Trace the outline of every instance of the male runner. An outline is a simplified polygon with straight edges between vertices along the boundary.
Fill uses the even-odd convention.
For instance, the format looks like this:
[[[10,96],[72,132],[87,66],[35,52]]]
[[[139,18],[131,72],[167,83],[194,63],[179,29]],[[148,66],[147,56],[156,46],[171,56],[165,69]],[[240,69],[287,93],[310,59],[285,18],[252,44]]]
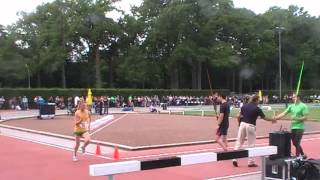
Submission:
[[[221,104],[220,107],[219,116],[217,116],[218,124],[216,135],[216,142],[222,147],[224,151],[227,151],[228,147],[227,140],[227,133],[229,126],[229,121],[230,107],[226,100],[226,96],[224,95],[220,95],[219,97],[218,95],[218,100]]]

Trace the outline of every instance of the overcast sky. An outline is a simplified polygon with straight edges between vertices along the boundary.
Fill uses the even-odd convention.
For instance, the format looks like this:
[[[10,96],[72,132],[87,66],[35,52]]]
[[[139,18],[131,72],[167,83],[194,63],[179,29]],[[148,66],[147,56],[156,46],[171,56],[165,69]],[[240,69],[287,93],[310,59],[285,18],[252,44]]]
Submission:
[[[267,10],[272,6],[279,6],[286,9],[289,5],[297,5],[300,7],[304,7],[306,11],[308,11],[311,15],[316,16],[320,16],[320,3],[316,0],[234,0],[235,7],[244,7],[252,10],[257,13],[263,13]],[[54,0],[0,0],[1,4],[0,9],[0,24],[4,25],[8,25],[15,22],[18,18],[16,14],[17,12],[22,11],[31,12],[35,10],[36,6],[46,2],[51,2]],[[143,0],[122,0],[117,6],[124,10],[128,12],[130,8],[130,5],[139,5]]]

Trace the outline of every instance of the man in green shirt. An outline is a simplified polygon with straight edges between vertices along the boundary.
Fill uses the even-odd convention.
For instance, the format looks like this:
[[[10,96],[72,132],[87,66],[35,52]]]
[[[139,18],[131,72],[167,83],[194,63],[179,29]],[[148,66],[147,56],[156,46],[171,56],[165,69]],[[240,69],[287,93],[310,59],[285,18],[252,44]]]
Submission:
[[[274,117],[277,121],[286,115],[290,113],[292,122],[291,123],[291,139],[293,144],[296,148],[296,156],[301,156],[299,155],[306,157],[301,146],[301,141],[304,131],[305,127],[303,122],[307,120],[307,116],[309,112],[308,108],[305,104],[300,101],[300,97],[295,95],[293,95],[294,104],[289,105],[289,107],[282,113]]]

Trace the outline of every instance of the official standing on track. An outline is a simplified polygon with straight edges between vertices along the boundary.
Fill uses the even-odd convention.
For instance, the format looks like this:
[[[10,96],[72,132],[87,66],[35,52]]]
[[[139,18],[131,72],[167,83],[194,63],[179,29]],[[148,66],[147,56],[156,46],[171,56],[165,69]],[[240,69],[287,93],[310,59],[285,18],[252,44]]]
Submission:
[[[234,150],[238,150],[242,147],[244,143],[246,138],[248,139],[248,146],[251,147],[255,147],[256,137],[256,121],[258,117],[259,117],[267,121],[272,121],[273,123],[277,121],[275,119],[267,118],[263,112],[258,106],[259,100],[259,96],[255,95],[253,96],[252,96],[249,103],[242,106],[241,110],[238,116],[238,119],[241,119],[240,127],[239,127],[237,139],[234,149]],[[248,165],[248,167],[258,167],[255,163],[253,158],[249,158]],[[238,168],[238,163],[236,159],[233,160],[233,165]]]
[[[227,134],[229,126],[229,122],[230,106],[226,100],[226,96],[224,95],[220,95],[218,96],[218,100],[221,104],[220,107],[219,116],[217,116],[218,124],[218,125],[216,133],[216,142],[222,147],[224,151],[227,151],[228,149],[227,138]]]
[[[75,144],[73,157],[73,161],[77,161],[78,160],[77,156],[77,152],[80,145],[80,141],[81,137],[83,137],[85,142],[84,143],[82,147],[81,146],[82,153],[85,153],[85,149],[86,147],[90,142],[91,138],[89,133],[90,131],[91,116],[87,106],[83,99],[79,102],[79,106],[78,109],[75,113],[75,124],[74,128],[75,140]]]
[[[301,142],[305,127],[303,122],[307,120],[307,116],[309,112],[308,108],[305,104],[300,101],[300,97],[295,95],[293,95],[293,99],[295,103],[290,105],[284,112],[274,117],[278,120],[290,113],[291,115],[292,122],[291,123],[291,139],[293,144],[296,148],[296,156],[302,156],[305,158],[307,158],[301,146]]]

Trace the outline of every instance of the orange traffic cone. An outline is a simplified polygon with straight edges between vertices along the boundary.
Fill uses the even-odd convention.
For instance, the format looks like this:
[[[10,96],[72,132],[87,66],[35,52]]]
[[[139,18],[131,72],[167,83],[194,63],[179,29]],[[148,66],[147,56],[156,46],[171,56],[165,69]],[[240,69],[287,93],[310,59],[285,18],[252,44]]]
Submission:
[[[101,151],[100,146],[101,145],[97,144],[96,149],[96,153],[94,154],[98,155],[101,155]]]
[[[117,146],[114,147],[114,152],[113,157],[115,160],[119,160],[120,156],[119,158],[119,151]]]

